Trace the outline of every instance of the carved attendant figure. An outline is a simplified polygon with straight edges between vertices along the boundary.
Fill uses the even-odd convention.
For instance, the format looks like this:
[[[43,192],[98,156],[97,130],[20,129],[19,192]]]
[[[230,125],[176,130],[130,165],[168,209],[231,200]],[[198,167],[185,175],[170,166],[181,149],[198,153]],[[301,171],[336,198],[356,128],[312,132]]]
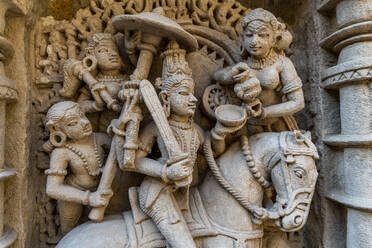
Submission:
[[[102,111],[105,104],[109,110],[120,111],[121,107],[117,102],[118,93],[124,84],[125,80],[128,79],[127,75],[123,75],[120,70],[122,66],[122,62],[114,38],[112,34],[104,33],[98,33],[93,35],[86,49],[88,55],[81,61],[71,60],[65,64],[65,73],[64,86],[60,92],[62,96],[69,97],[74,96],[79,88],[82,79],[89,87],[89,90],[82,88],[78,101],[81,102],[85,109],[89,111]],[[132,43],[127,39],[127,46]],[[90,101],[92,95],[95,101]]]
[[[272,13],[262,9],[255,9],[250,12],[242,21],[243,32],[242,55],[245,60],[232,67],[229,67],[215,73],[214,78],[224,84],[238,83],[249,78],[253,69],[256,73],[256,76],[260,82],[262,91],[258,97],[263,105],[262,112],[259,118],[253,118],[248,121],[248,127],[252,133],[267,131],[277,131],[294,130],[298,129],[297,124],[292,115],[301,110],[304,106],[304,102],[301,79],[298,76],[292,62],[284,55],[283,50],[289,46],[292,40],[291,34],[285,29],[285,25],[279,22]],[[257,90],[256,85],[252,84],[252,89]]]
[[[103,146],[109,146],[110,140],[107,135],[100,133],[92,133],[92,128],[90,122],[85,116],[78,104],[74,102],[66,101],[55,104],[51,107],[47,114],[46,126],[50,132],[50,139],[44,147],[51,151],[50,168],[45,171],[47,178],[47,194],[51,197],[58,200],[58,204],[62,233],[66,233],[76,225],[82,213],[83,205],[95,207],[106,206],[112,194],[111,190],[99,191],[95,191],[99,181],[99,176],[101,172],[101,167],[104,159]]]

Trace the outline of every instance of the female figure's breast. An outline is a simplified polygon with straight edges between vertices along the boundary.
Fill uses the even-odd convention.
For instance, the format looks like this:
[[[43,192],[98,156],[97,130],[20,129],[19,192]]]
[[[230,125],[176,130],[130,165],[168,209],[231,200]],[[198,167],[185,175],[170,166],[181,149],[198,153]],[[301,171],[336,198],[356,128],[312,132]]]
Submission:
[[[275,66],[276,65],[273,65],[263,69],[257,73],[257,78],[259,79],[261,87],[262,87],[262,91],[259,97],[263,105],[264,106],[268,106],[276,104],[281,103],[281,99],[280,95],[277,91],[278,87],[280,87],[280,79],[279,74]]]
[[[109,93],[112,97],[116,99],[119,91],[120,91],[121,87],[121,84],[118,82],[105,82],[105,84]]]
[[[274,63],[274,65],[267,67],[259,71],[258,70],[257,77],[259,79],[261,86],[263,90],[274,90],[278,87],[280,83],[280,79],[279,74]]]

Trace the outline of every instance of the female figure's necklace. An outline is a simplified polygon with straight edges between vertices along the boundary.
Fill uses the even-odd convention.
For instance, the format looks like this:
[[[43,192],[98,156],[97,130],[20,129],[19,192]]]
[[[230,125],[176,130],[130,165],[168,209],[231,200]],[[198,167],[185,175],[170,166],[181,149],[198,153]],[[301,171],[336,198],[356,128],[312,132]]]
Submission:
[[[258,70],[261,70],[274,64],[279,58],[279,54],[272,49],[271,49],[267,55],[265,57],[261,58],[255,58],[251,56],[248,57],[246,62],[250,68]]]
[[[97,76],[97,80],[99,81],[110,82],[120,82],[125,80],[126,78],[124,76],[120,75],[115,76],[107,75],[103,75],[101,74]]]

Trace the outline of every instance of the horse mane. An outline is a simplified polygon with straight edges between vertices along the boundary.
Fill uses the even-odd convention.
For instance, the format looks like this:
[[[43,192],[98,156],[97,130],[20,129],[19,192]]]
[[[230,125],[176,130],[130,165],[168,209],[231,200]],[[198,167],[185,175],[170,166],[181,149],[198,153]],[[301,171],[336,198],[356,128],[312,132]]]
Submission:
[[[266,170],[270,170],[284,157],[282,156],[305,155],[311,156],[315,159],[319,158],[316,147],[311,140],[311,136],[310,132],[308,132],[297,130],[292,131],[274,132],[266,132],[253,135],[249,137],[249,142],[252,148],[258,153],[263,154],[262,160]]]

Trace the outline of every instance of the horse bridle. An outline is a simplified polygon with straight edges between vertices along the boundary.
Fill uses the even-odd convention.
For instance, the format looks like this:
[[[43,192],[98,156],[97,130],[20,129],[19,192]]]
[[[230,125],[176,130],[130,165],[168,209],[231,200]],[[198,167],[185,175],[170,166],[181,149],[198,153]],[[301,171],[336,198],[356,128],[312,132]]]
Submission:
[[[281,217],[289,215],[301,204],[310,204],[312,198],[317,176],[317,172],[314,173],[310,187],[302,188],[294,190],[290,187],[290,177],[288,167],[288,163],[292,163],[295,162],[293,155],[302,155],[311,156],[318,160],[319,157],[317,151],[310,139],[305,136],[303,132],[295,130],[297,131],[290,131],[293,132],[297,143],[306,144],[307,148],[292,147],[288,146],[286,139],[291,132],[282,132],[279,138],[280,150],[270,162],[271,169],[279,165],[280,165],[283,173],[286,186],[288,200],[284,209],[282,203],[277,211],[271,211],[262,207],[251,204],[240,192],[235,190],[229,182],[223,176],[213,156],[210,137],[207,137],[206,141],[204,144],[204,152],[208,163],[213,174],[221,186],[226,190],[245,208],[252,213],[252,214],[256,219],[255,221],[257,225],[261,223],[266,219],[271,219],[279,222]],[[298,194],[308,193],[308,197],[304,199],[302,198],[296,199]],[[261,217],[257,218],[255,214],[257,211],[262,213]],[[305,208],[306,213],[307,214],[310,208]]]
[[[279,203],[277,211],[278,215],[275,219],[279,227],[280,217],[287,216],[291,214],[294,210],[298,208],[304,210],[307,217],[309,209],[308,207],[303,207],[303,205],[307,206],[311,203],[318,174],[316,170],[313,174],[310,186],[304,188],[300,188],[293,190],[291,180],[290,171],[287,165],[295,162],[294,156],[298,156],[302,155],[314,157],[312,158],[317,159],[319,158],[315,145],[311,141],[303,132],[297,130],[293,131],[294,135],[295,141],[298,145],[306,145],[301,147],[297,146],[291,146],[287,143],[287,139],[289,132],[281,132],[279,139],[280,151],[276,157],[279,159],[272,160],[272,167],[280,166],[281,173],[282,173],[286,191],[286,196],[287,201],[285,203],[279,201]],[[304,193],[308,196],[305,198],[298,198],[297,196]],[[282,206],[285,205],[285,208]]]

